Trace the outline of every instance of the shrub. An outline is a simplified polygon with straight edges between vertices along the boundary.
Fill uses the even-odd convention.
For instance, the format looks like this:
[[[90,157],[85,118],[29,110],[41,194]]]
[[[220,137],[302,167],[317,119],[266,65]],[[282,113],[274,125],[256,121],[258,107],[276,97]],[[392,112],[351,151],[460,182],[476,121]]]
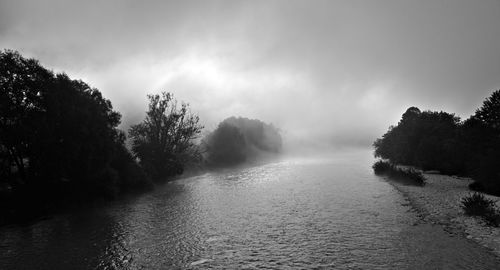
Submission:
[[[481,217],[485,220],[487,224],[498,227],[500,224],[500,211],[496,208],[495,201],[486,198],[481,193],[475,193],[461,199],[461,206],[464,211],[466,215],[473,216],[477,216]]]
[[[407,170],[402,169],[398,169],[400,175],[404,175],[403,176],[412,180],[418,184],[423,186],[424,185],[426,180],[422,173],[421,172],[411,168]]]
[[[394,166],[388,162],[380,160],[376,162],[375,162],[372,167],[374,171],[374,173],[378,175],[387,173],[392,170],[394,170]]]
[[[426,180],[424,176],[421,172],[411,168],[408,169],[400,168],[386,161],[379,160],[373,164],[372,168],[374,169],[375,174],[380,175],[386,175],[392,178],[407,180],[411,180],[415,184],[422,186],[425,185]]]

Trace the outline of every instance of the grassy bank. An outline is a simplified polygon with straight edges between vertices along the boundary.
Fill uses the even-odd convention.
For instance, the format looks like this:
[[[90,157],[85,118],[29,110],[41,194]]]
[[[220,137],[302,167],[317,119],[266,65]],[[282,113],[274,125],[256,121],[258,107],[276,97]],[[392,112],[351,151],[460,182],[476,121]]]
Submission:
[[[390,162],[380,160],[375,162],[372,167],[376,175],[385,175],[393,179],[400,180],[405,180],[419,186],[425,186],[426,180],[424,176],[421,172],[416,170],[412,168],[402,168],[390,163]]]

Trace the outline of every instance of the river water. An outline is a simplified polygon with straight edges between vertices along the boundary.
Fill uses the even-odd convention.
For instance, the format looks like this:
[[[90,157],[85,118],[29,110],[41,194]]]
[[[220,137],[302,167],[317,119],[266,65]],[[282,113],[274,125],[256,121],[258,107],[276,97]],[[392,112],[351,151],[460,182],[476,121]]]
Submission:
[[[466,239],[446,233],[441,227],[423,223],[404,197],[383,179],[373,175],[370,167],[373,160],[369,151],[360,150],[340,153],[326,157],[288,158],[264,165],[213,172],[169,183],[150,193],[75,213],[55,216],[28,226],[9,226],[0,228],[0,269],[207,269],[302,268],[325,269],[495,269],[500,265],[498,259],[487,250]]]

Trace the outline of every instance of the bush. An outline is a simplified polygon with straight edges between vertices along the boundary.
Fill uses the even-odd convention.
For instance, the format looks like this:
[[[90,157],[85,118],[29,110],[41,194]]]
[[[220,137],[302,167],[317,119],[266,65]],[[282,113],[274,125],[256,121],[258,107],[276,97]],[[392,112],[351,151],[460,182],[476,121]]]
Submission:
[[[475,193],[461,199],[461,206],[464,211],[466,215],[473,216],[477,216],[481,217],[485,220],[487,224],[498,227],[500,224],[500,213],[496,206],[495,201],[486,198],[481,193]]]
[[[404,175],[403,176],[412,180],[420,185],[425,185],[426,178],[425,180],[425,178],[421,172],[411,168],[407,170],[399,169],[398,170],[400,175]]]
[[[387,173],[392,170],[394,170],[394,166],[388,162],[380,160],[376,162],[375,162],[372,167],[374,171],[374,173],[378,175]]]
[[[406,180],[410,180],[417,185],[424,186],[426,180],[424,176],[421,172],[411,168],[407,169],[399,168],[389,162],[380,160],[373,164],[372,168],[374,169],[375,174],[380,175],[386,175],[392,178],[402,179]]]

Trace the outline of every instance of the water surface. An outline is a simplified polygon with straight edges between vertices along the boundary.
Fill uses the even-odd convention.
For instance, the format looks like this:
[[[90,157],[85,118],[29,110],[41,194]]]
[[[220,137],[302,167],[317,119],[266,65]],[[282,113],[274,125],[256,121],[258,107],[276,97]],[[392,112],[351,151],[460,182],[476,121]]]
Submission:
[[[77,213],[56,216],[29,226],[11,226],[0,228],[0,269],[153,269],[182,268],[202,269],[213,268],[259,268],[392,269],[494,269],[499,263],[498,259],[487,250],[468,240],[444,232],[441,227],[422,224],[406,199],[386,182],[372,173],[370,166],[373,161],[369,151],[354,151],[320,158],[289,158],[265,165],[214,172],[169,183],[153,192],[136,198],[118,201],[103,207],[90,209]]]

